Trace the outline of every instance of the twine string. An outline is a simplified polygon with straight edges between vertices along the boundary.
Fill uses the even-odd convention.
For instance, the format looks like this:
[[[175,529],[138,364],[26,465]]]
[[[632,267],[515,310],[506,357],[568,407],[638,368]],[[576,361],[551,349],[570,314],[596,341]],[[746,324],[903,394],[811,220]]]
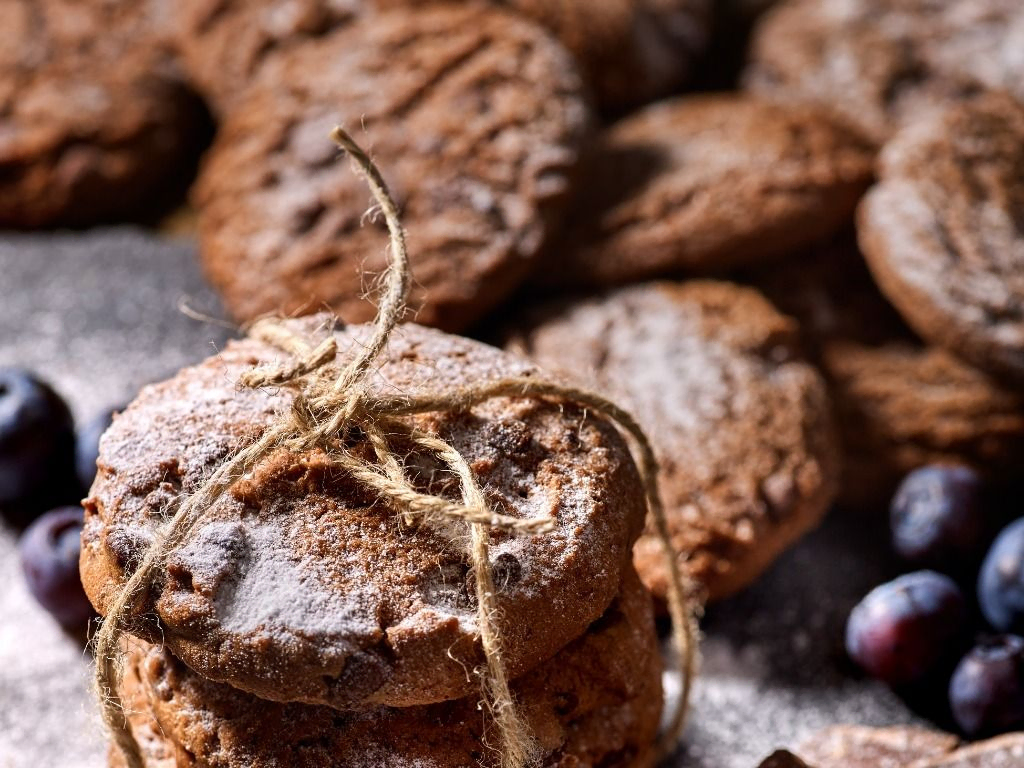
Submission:
[[[683,683],[679,700],[659,743],[662,754],[672,752],[684,727],[692,681],[697,668],[698,605],[684,581],[671,547],[657,483],[657,462],[646,436],[630,414],[605,398],[585,390],[528,377],[516,377],[426,394],[369,394],[365,382],[404,313],[410,275],[405,236],[395,204],[375,164],[340,126],[330,136],[350,156],[380,206],[390,234],[389,264],[371,339],[331,381],[339,349],[333,335],[314,346],[288,328],[273,320],[258,321],[249,334],[287,352],[292,359],[276,368],[254,368],[239,377],[242,387],[286,387],[296,391],[290,408],[257,439],[216,469],[195,492],[184,498],[112,601],[96,640],[96,682],[103,720],[129,768],[145,768],[141,750],[131,730],[118,689],[124,659],[120,642],[130,623],[158,582],[167,555],[189,540],[198,524],[230,487],[275,450],[301,452],[320,447],[329,460],[393,508],[408,525],[417,522],[435,527],[469,526],[469,555],[476,584],[477,622],[484,662],[478,670],[485,706],[498,734],[496,749],[502,768],[526,768],[538,762],[539,750],[515,703],[504,664],[499,609],[489,555],[489,534],[494,529],[520,535],[541,535],[555,528],[552,518],[522,519],[492,511],[466,459],[450,444],[413,426],[405,417],[431,412],[457,412],[497,397],[524,397],[574,401],[614,422],[629,438],[639,458],[639,468],[654,528],[664,548],[669,570],[668,604]],[[391,447],[393,436],[435,455],[459,481],[461,502],[416,490]],[[374,455],[371,462],[345,448],[343,436],[357,427]]]

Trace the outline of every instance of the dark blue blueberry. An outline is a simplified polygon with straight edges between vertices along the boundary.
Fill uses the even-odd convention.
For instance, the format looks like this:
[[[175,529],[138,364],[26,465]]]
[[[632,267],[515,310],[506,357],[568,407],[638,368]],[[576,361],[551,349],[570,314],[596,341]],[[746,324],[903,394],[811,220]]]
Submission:
[[[48,492],[57,486],[66,484],[72,472],[74,437],[72,417],[65,403],[52,389],[29,372],[19,368],[0,368],[0,507],[20,505],[35,493]]]
[[[918,571],[898,578],[874,589],[851,611],[846,630],[846,649],[852,660],[871,676],[895,686],[901,686],[919,682],[958,649],[965,633],[967,611],[964,599],[957,585],[949,577],[930,571]]]
[[[30,525],[23,534],[19,543],[22,568],[30,591],[38,602],[62,625],[69,628],[82,627],[94,613],[85,593],[79,576],[79,560],[81,533],[83,526],[83,510],[79,507],[64,507],[45,513]]]
[[[1004,635],[989,639],[972,649],[958,665],[952,677],[949,690],[950,704],[954,719],[965,734],[971,737],[988,736],[1024,727],[1024,638],[1012,635]]]
[[[963,573],[965,569],[976,568],[985,544],[985,513],[983,495],[983,482],[976,471],[965,466],[933,465],[917,469],[906,476],[893,498],[890,509],[890,519],[894,549],[902,557],[913,564],[950,573]]]
[[[120,407],[106,410],[85,424],[78,432],[76,442],[76,470],[80,485],[87,491],[91,486],[95,478],[99,453],[99,442],[102,435],[112,423],[114,414],[124,409]]]
[[[978,599],[984,617],[997,631],[1024,634],[1024,517],[1005,527],[992,545],[982,565],[978,581]]]

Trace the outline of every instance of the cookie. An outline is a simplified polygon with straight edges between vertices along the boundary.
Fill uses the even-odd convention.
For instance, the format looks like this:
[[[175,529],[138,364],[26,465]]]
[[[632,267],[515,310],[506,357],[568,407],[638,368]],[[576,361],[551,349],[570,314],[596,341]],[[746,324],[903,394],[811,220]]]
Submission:
[[[904,768],[921,760],[944,756],[955,750],[959,742],[957,737],[943,732],[913,727],[901,727],[875,728],[859,726],[840,725],[827,728],[817,733],[798,747],[795,752],[813,768]]]
[[[200,211],[200,242],[204,269],[237,319],[246,320],[262,314],[313,311],[327,304],[349,322],[371,319],[376,311],[365,295],[374,273],[383,269],[388,238],[383,223],[366,219],[368,200],[362,181],[350,171],[326,136],[335,123],[346,123],[382,166],[407,228],[414,287],[411,301],[418,322],[450,330],[463,329],[510,293],[528,274],[547,237],[551,220],[561,209],[588,119],[579,77],[567,52],[541,29],[509,13],[473,4],[418,11],[397,11],[362,20],[275,58],[226,119],[198,182],[195,199]]]
[[[1024,99],[1024,60],[1018,55],[1024,36],[1024,7],[1014,0],[862,0],[786,0],[767,14],[755,31],[745,83],[750,90],[778,101],[821,104],[830,107],[877,142],[883,143],[906,118],[984,88],[1014,88],[1018,97]]]
[[[197,676],[165,650],[144,645],[130,653],[131,674],[123,687],[138,707],[153,712],[166,742],[176,751],[179,766],[234,768],[271,764],[301,768],[368,765],[404,768],[493,765],[496,756],[484,735],[486,715],[477,704],[477,697],[425,707],[378,709],[349,713],[303,704],[273,704]],[[513,693],[545,756],[542,765],[563,768],[615,765],[629,768],[652,765],[652,742],[657,730],[661,705],[661,662],[650,597],[632,572],[626,576],[622,594],[588,632],[538,668],[513,683]]]
[[[928,463],[967,463],[995,477],[1008,472],[1024,458],[1024,396],[942,350],[926,346],[915,336],[877,289],[851,234],[843,236],[771,267],[743,273],[742,278],[757,286],[783,311],[799,320],[807,354],[818,364],[829,384],[844,448],[843,477],[839,499],[853,508],[884,505],[900,480],[908,471]]]
[[[708,0],[572,0],[553,3],[548,0],[505,0],[505,4],[530,17],[552,30],[575,56],[600,105],[608,110],[620,110],[666,95],[684,82],[707,44],[711,33],[712,3]]]
[[[921,336],[980,368],[1019,382],[1024,381],[1024,198],[1024,105],[1003,94],[989,94],[921,117],[899,132],[885,148],[880,159],[880,178],[859,209],[858,230],[860,246],[882,291]]]
[[[661,466],[661,486],[672,542],[682,565],[702,584],[711,600],[723,597],[752,582],[792,541],[817,524],[831,501],[839,472],[825,386],[817,372],[797,355],[797,328],[755,291],[729,283],[694,281],[633,286],[590,299],[555,304],[522,318],[509,346],[528,354],[541,365],[568,374],[616,400],[633,413],[650,437]],[[667,574],[658,539],[649,531],[639,541],[634,558],[641,577],[657,596],[666,596]]]
[[[655,104],[613,125],[600,138],[581,170],[580,190],[568,214],[565,235],[540,277],[542,281],[573,285],[610,285],[679,271],[718,272],[773,257],[818,240],[846,224],[871,178],[874,152],[859,137],[814,108],[782,108],[739,95],[722,95],[688,97]]]
[[[142,213],[183,158],[189,158],[197,132],[198,108],[173,70],[162,43],[164,4],[158,0],[128,3],[111,0],[2,0],[0,38],[0,227],[28,228],[61,225],[83,225]]]
[[[189,542],[170,553],[161,583],[138,606],[130,631],[152,642],[160,641],[197,672],[268,699],[326,704],[339,708],[419,705],[470,695],[477,683],[467,672],[482,663],[470,562],[462,547],[427,525],[405,530],[394,510],[330,463],[322,452],[295,455],[281,450],[239,481],[206,515]],[[418,427],[445,439],[466,458],[492,504],[506,514],[555,520],[554,532],[527,537],[494,531],[490,543],[506,669],[519,676],[552,655],[600,616],[615,596],[645,515],[644,496],[627,446],[615,428],[570,402],[497,398],[464,412],[411,417]],[[82,553],[83,584],[102,614],[181,494],[194,491],[213,469],[254,440],[292,400],[285,392],[235,388],[239,376],[255,364],[282,360],[281,351],[253,338],[230,343],[221,354],[146,389],[116,420],[101,442],[98,478],[87,501]],[[533,365],[485,345],[410,324],[402,327],[384,354],[370,391],[422,393],[539,372]],[[422,490],[452,495],[458,488],[436,459],[411,445],[393,446]],[[371,336],[369,325],[333,330],[345,361]],[[325,315],[289,322],[289,327],[318,341],[331,332]]]

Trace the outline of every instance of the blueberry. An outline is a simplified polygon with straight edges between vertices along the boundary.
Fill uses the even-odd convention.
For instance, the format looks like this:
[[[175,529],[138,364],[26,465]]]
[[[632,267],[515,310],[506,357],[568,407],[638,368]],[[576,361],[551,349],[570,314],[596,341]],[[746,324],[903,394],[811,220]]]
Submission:
[[[946,576],[930,571],[918,571],[898,578],[871,591],[851,612],[846,629],[846,648],[850,657],[871,676],[895,686],[907,685],[921,680],[957,651],[964,635],[967,610],[964,599],[957,585]]]
[[[987,621],[998,631],[1024,634],[1024,517],[1007,526],[996,538],[983,562],[978,581],[978,597],[982,612]]]
[[[958,665],[951,679],[949,690],[950,704],[954,718],[965,734],[971,737],[995,735],[1006,731],[1024,727],[1024,638],[1012,635],[1004,635],[989,639],[972,649]]]
[[[946,572],[960,573],[976,567],[984,548],[985,521],[982,480],[975,470],[962,466],[932,465],[917,469],[906,476],[892,500],[890,511],[893,546],[899,555],[913,564]]]
[[[22,567],[30,591],[37,601],[62,625],[69,628],[81,627],[94,613],[82,586],[79,573],[79,557],[83,515],[82,507],[62,507],[46,513],[30,525],[22,535],[19,545]]]
[[[120,407],[106,410],[102,412],[79,429],[76,440],[76,470],[79,481],[83,489],[88,490],[94,481],[97,469],[97,463],[99,452],[99,442],[102,435],[112,423],[115,414],[124,408]]]
[[[73,425],[71,415],[65,403],[50,387],[25,370],[16,368],[0,368],[0,508],[24,503],[32,494],[52,492],[55,487],[65,485],[71,476],[74,445]]]

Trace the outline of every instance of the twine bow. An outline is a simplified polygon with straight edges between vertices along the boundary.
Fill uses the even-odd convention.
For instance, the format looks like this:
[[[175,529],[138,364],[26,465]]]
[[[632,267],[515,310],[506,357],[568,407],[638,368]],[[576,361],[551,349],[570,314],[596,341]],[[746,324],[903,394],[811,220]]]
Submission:
[[[131,730],[117,689],[124,657],[119,644],[128,619],[156,579],[167,556],[189,538],[206,513],[232,485],[276,449],[300,453],[318,447],[355,480],[387,501],[406,521],[435,526],[468,525],[477,604],[477,621],[485,663],[479,673],[486,706],[499,734],[498,750],[502,768],[525,768],[536,764],[540,757],[535,741],[516,708],[504,665],[494,582],[488,552],[488,530],[499,529],[522,535],[541,535],[553,529],[553,519],[520,519],[491,510],[465,458],[447,442],[414,427],[404,417],[423,413],[460,411],[496,397],[550,398],[575,401],[609,419],[631,438],[655,530],[664,547],[670,573],[668,600],[682,681],[681,694],[659,744],[662,754],[673,751],[684,725],[697,658],[697,605],[691,602],[669,541],[667,526],[657,487],[657,462],[646,436],[630,414],[601,396],[579,389],[526,377],[510,378],[434,393],[415,395],[381,395],[369,393],[365,382],[404,312],[411,277],[404,235],[396,207],[376,166],[340,126],[332,131],[332,139],[351,156],[381,208],[391,237],[390,262],[371,339],[332,382],[326,370],[339,353],[333,336],[314,347],[274,320],[256,322],[249,333],[292,354],[292,361],[280,368],[247,370],[239,380],[243,387],[287,387],[296,391],[290,409],[257,440],[216,469],[200,488],[183,501],[110,605],[96,640],[96,685],[101,698],[103,719],[129,768],[145,768],[140,748]],[[419,491],[411,484],[390,446],[394,434],[439,458],[460,481],[462,503]],[[357,426],[371,448],[372,461],[347,450],[339,437]]]

